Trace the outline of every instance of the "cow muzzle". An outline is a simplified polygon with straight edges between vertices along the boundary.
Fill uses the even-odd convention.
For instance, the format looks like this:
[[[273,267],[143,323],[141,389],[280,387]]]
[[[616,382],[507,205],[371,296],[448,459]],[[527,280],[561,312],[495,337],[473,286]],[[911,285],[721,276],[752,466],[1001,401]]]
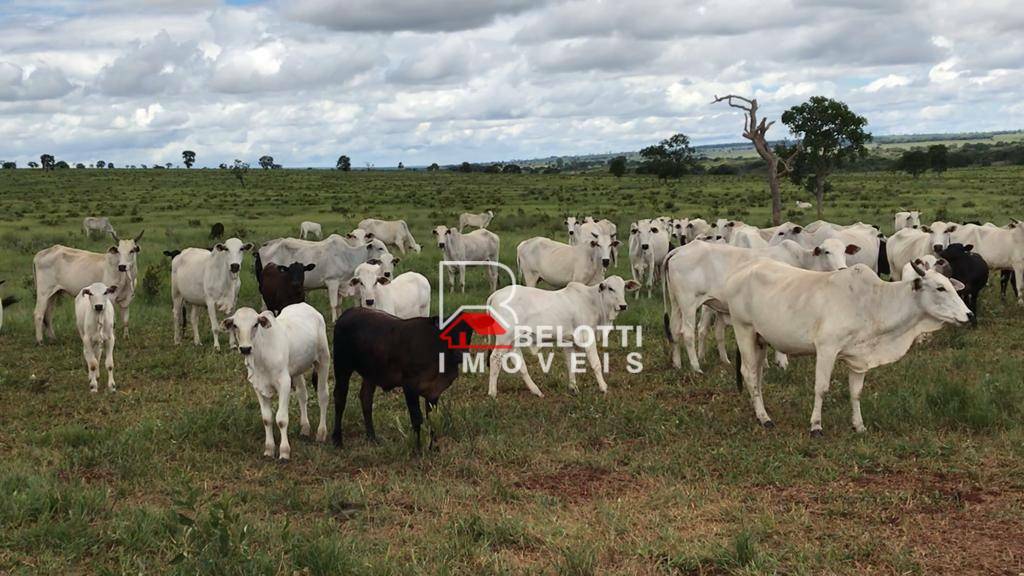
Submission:
[[[390,272],[385,272],[384,275],[386,278],[390,278],[392,277],[392,273]]]
[[[373,306],[375,302],[375,300],[373,299],[366,299],[365,302],[367,306]]]
[[[250,346],[240,346],[238,349],[241,354],[246,356],[250,355],[252,351],[252,347]]]
[[[121,264],[118,265],[118,270],[121,272],[126,272],[127,270],[127,265]]]
[[[229,267],[231,273],[238,273],[240,269],[240,265],[236,263],[232,263]]]
[[[648,250],[649,248],[649,244],[642,244],[641,247],[642,250]]]
[[[568,230],[568,234],[569,236],[573,236],[575,235],[574,231],[570,230],[569,232]]]
[[[104,305],[102,304],[96,304],[98,305],[94,305],[94,310],[97,311],[103,311],[104,309]]]
[[[619,304],[618,306],[618,310],[620,311],[624,311],[627,310],[628,305],[626,304]]]
[[[602,259],[602,265],[604,268],[608,268],[610,264],[610,259],[606,258]]]
[[[937,245],[933,245],[933,250],[936,254],[940,253],[943,249],[943,246],[941,245],[935,244]]]
[[[438,245],[439,249],[443,249],[445,248],[445,244],[443,243],[439,243]]]

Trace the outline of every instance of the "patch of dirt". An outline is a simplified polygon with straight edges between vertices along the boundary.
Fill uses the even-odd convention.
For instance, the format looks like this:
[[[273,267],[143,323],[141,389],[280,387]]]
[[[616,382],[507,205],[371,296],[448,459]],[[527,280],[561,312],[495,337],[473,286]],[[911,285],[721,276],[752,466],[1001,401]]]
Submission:
[[[529,492],[539,492],[553,496],[565,501],[577,503],[590,501],[607,494],[621,494],[626,491],[636,490],[638,483],[637,478],[624,472],[606,470],[589,466],[564,464],[556,472],[530,473],[513,483],[514,487]]]

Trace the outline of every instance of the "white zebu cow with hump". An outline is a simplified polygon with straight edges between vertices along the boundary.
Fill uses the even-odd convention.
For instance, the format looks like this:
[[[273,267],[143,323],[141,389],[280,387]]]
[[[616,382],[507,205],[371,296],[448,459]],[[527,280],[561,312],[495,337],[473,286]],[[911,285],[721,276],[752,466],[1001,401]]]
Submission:
[[[379,264],[368,262],[357,266],[351,284],[361,305],[383,311],[396,317],[405,319],[430,316],[431,287],[426,277],[416,272],[406,272],[393,279],[383,276]]]
[[[920,228],[921,224],[919,211],[900,211],[895,213],[894,224],[894,233],[906,228]]]
[[[843,360],[848,366],[853,428],[858,432],[865,431],[859,401],[866,373],[873,368],[895,362],[904,356],[919,335],[937,330],[945,323],[963,324],[970,320],[971,312],[956,293],[963,285],[934,271],[921,271],[920,277],[900,282],[884,282],[869,267],[860,265],[832,273],[803,271],[765,258],[742,268],[730,276],[722,293],[728,302],[742,365],[740,370],[759,422],[768,428],[774,425],[764,408],[762,396],[764,358],[767,345],[789,355],[816,355],[815,398],[811,418],[812,435],[822,434],[821,410],[836,360]]]
[[[144,231],[133,239],[123,240],[111,234],[116,243],[103,254],[58,245],[42,250],[34,256],[33,263],[36,291],[36,303],[34,313],[35,330],[37,343],[42,343],[44,330],[49,338],[55,338],[52,322],[56,300],[61,294],[76,295],[84,288],[96,282],[119,287],[111,299],[120,307],[123,326],[123,334],[126,338],[129,333],[129,307],[133,299],[137,273],[137,255],[140,249],[139,241],[143,235]]]
[[[681,335],[693,371],[702,373],[697,346],[697,315],[703,305],[712,300],[720,298],[719,294],[730,274],[760,257],[772,258],[791,266],[816,270],[836,270],[846,267],[847,253],[855,253],[860,249],[855,245],[844,245],[834,238],[813,249],[807,249],[791,241],[784,241],[775,246],[755,250],[708,242],[693,242],[669,252],[664,262],[663,291],[665,328],[670,341],[673,365],[678,368],[682,367],[679,345],[675,335]],[[720,358],[728,364],[724,348],[724,317],[716,329]],[[726,307],[724,303],[716,307],[719,312]],[[708,321],[702,321],[702,325],[706,328]]]
[[[408,249],[419,253],[421,248],[412,235],[405,220],[388,221],[376,219],[364,219],[358,224],[358,228],[362,229],[387,245],[396,246],[403,255]]]
[[[616,224],[607,219],[594,220],[596,219],[590,216],[587,216],[579,227],[581,234],[583,234],[583,227],[587,225],[595,226],[600,233],[609,236],[611,240],[616,241],[611,250],[611,267],[617,267],[618,258],[617,257],[618,250],[617,249],[618,245],[617,228]]]
[[[798,225],[788,223],[778,227],[768,244],[775,245],[787,239],[794,241],[806,248],[812,249],[821,245],[825,240],[835,239],[844,245],[855,245],[859,247],[858,251],[849,254],[846,260],[849,266],[860,263],[866,265],[877,273],[880,248],[880,242],[877,230],[872,226],[860,223],[840,228],[824,225],[819,227],[814,231],[809,231]]]
[[[644,219],[633,223],[630,228],[629,253],[633,279],[647,286],[650,298],[654,284],[661,278],[661,264],[670,247],[670,230],[661,219]],[[639,298],[639,290],[635,294]]]
[[[300,239],[307,239],[310,237],[315,236],[317,240],[322,239],[322,228],[321,224],[309,221],[304,221],[300,223]]]
[[[83,234],[91,238],[96,232],[101,236],[108,233],[112,234],[116,234],[116,233],[109,220],[107,217],[84,217],[82,226]]]
[[[466,213],[462,213],[459,218],[459,231],[462,232],[465,228],[467,226],[475,227],[479,229],[483,229],[488,227],[494,216],[493,210],[489,210],[480,214]]]
[[[541,280],[556,288],[564,287],[570,282],[579,282],[589,285],[598,284],[604,277],[604,272],[611,263],[612,251],[618,240],[613,240],[591,224],[580,226],[580,241],[572,246],[543,237],[535,237],[521,242],[517,247],[517,266],[526,286],[534,287]]]
[[[328,374],[331,365],[325,320],[319,312],[307,303],[297,303],[285,307],[276,318],[271,310],[260,313],[249,307],[240,308],[222,322],[222,328],[229,331],[237,339],[239,351],[243,356],[248,378],[258,398],[265,431],[265,443],[264,456],[274,458],[276,448],[272,425],[276,421],[280,436],[279,458],[287,461],[290,457],[290,445],[287,435],[289,419],[289,399],[292,388],[296,390],[300,413],[301,434],[309,437],[311,430],[308,414],[308,393],[304,377],[305,372],[313,370],[317,379],[316,386],[320,419],[316,438],[317,442],[324,442],[327,436],[326,419],[329,399]],[[278,408],[275,416],[271,402],[276,394],[278,398]]]
[[[266,242],[259,250],[260,258],[264,265],[271,263],[286,266],[293,262],[311,263],[316,265],[314,269],[306,273],[304,279],[305,290],[327,289],[332,313],[332,322],[338,318],[340,300],[350,293],[350,282],[357,266],[368,260],[381,258],[387,251],[386,247],[379,239],[373,239],[365,244],[353,246],[342,236],[332,233],[324,240],[315,242],[292,238],[277,239]]]
[[[978,226],[972,224],[962,225],[951,231],[946,228],[950,241],[973,246],[972,251],[982,257],[991,270],[1013,270],[1017,287],[1024,287],[1024,224],[1015,219],[1011,219],[1011,223],[1004,228],[987,225]],[[1024,305],[1024,292],[1018,292],[1018,304]]]
[[[174,339],[174,344],[180,344],[185,303],[189,305],[194,344],[199,346],[201,342],[198,325],[199,307],[204,307],[208,313],[214,348],[220,350],[218,333],[220,325],[216,312],[228,315],[234,312],[241,283],[239,275],[245,252],[254,248],[252,243],[243,243],[237,238],[230,238],[222,243],[217,244],[210,250],[199,248],[187,248],[173,258],[171,265],[171,287]],[[229,344],[234,347],[235,342],[229,333]]]
[[[480,229],[464,234],[458,230],[442,225],[432,228],[432,234],[436,239],[438,248],[442,251],[444,260],[451,261],[481,261],[498,262],[500,249],[500,238],[494,233],[485,229]],[[457,275],[461,288],[461,292],[465,294],[465,283],[466,265],[453,265],[447,267],[450,281],[450,291],[454,293]],[[490,288],[492,292],[497,289],[498,273],[497,267],[485,265],[484,270],[490,282]]]
[[[109,297],[117,291],[117,286],[108,286],[100,281],[82,289],[75,297],[76,324],[83,346],[83,354],[86,364],[89,378],[90,392],[98,392],[99,362],[105,351],[105,366],[108,374],[107,385],[108,391],[112,392],[116,390],[113,371],[114,367],[113,353],[116,337],[114,333],[115,314]]]
[[[918,228],[905,228],[890,236],[887,242],[887,255],[890,265],[891,276],[893,280],[901,280],[903,271],[907,264],[922,256],[939,253],[951,243],[951,235],[960,231],[962,225],[937,221],[930,226],[922,226]],[[962,228],[982,228],[972,225],[966,225]]]
[[[633,280],[625,281],[620,276],[612,276],[591,287],[574,281],[561,290],[552,291],[520,286],[507,286],[492,294],[487,301],[489,308],[507,329],[506,333],[497,336],[489,360],[489,378],[488,395],[496,398],[498,378],[503,366],[503,358],[508,355],[519,358],[512,366],[517,366],[520,374],[531,393],[541,397],[544,395],[531,378],[520,348],[515,347],[516,334],[530,333],[531,347],[537,352],[537,345],[548,344],[560,331],[562,339],[569,339],[573,345],[563,348],[567,363],[570,391],[577,392],[573,355],[583,351],[602,393],[607,391],[597,347],[601,337],[597,327],[611,326],[620,311],[627,310],[626,292],[638,289],[640,285]],[[554,359],[549,356],[547,368]],[[587,338],[587,332],[595,338]]]

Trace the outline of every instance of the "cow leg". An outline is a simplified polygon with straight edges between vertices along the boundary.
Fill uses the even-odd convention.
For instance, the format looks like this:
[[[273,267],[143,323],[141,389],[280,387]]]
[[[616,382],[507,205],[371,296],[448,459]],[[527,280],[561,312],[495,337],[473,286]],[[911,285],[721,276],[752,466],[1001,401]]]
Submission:
[[[124,305],[120,305],[121,315],[123,326],[123,336],[128,339],[129,335],[129,322],[130,310],[129,305],[125,304]]]
[[[775,426],[764,408],[761,385],[765,352],[763,347],[757,342],[757,336],[752,327],[748,327],[734,323],[734,330],[740,356],[740,373],[745,384],[758,420],[765,428]]]
[[[184,307],[183,299],[178,296],[172,298],[173,331],[175,344],[179,345],[181,341],[181,329],[184,312],[183,305]]]
[[[532,379],[532,378],[528,370],[525,358],[519,349],[515,349],[509,352],[509,354],[513,354],[519,357],[519,371],[527,387],[531,393],[539,397],[543,397],[543,394]]]
[[[1017,293],[1018,299],[1018,305],[1024,306],[1024,264],[1019,264],[1015,266],[1014,275],[1015,273],[1016,288],[1020,291]]]
[[[291,378],[291,386],[296,390],[296,396],[300,411],[300,435],[310,437],[311,428],[308,416],[308,392],[303,374]]]
[[[497,383],[499,375],[501,371],[501,358],[505,355],[506,350],[497,348],[493,348],[490,353],[489,358],[489,372],[488,395],[493,398],[495,398],[497,394]]]
[[[339,309],[339,295],[340,283],[334,279],[329,281],[325,280],[325,284],[328,294],[332,317],[332,324],[337,320]]]
[[[199,331],[199,310],[198,306],[189,305],[189,309],[190,321],[192,325],[193,337],[193,344],[197,346],[201,345],[201,339]]]
[[[115,337],[112,332],[110,336],[105,343],[106,352],[105,365],[108,375],[107,387],[109,392],[116,392],[116,387],[114,377],[114,361],[113,354],[115,342]]]
[[[373,399],[376,387],[372,382],[370,382],[364,377],[360,392],[360,398],[366,434],[368,440],[377,442],[377,438],[374,429],[372,413],[373,403]]]
[[[291,380],[287,373],[283,373],[278,378],[277,386],[279,395],[276,421],[280,434],[279,459],[284,460],[290,460],[290,446],[287,435],[287,431],[289,420],[289,403],[291,384]]]
[[[775,360],[778,366],[784,370],[788,368],[788,356],[785,354],[775,350],[774,354]]]
[[[498,274],[497,269],[493,266],[488,266],[487,269],[488,279],[489,277],[490,288],[492,293],[497,290],[498,278]]]
[[[849,373],[849,386],[852,416],[852,425],[855,431],[859,433],[866,431],[866,428],[863,423],[861,411],[860,398],[866,374],[862,372],[855,372],[851,370]]]
[[[90,392],[97,393],[98,391],[99,359],[97,357],[94,344],[90,341],[86,340],[83,347],[83,353],[86,363],[89,380]]]
[[[258,392],[256,393],[260,406],[261,416],[265,431],[265,446],[263,456],[273,458],[275,454],[275,441],[272,429],[272,425],[274,417],[273,409],[269,399]]]
[[[1003,269],[1000,273],[1000,298],[1004,301],[1006,296],[1007,286],[1012,276],[1012,272]]]
[[[46,335],[49,339],[54,340],[56,339],[53,322],[53,318],[57,301],[59,297],[59,293],[49,297],[46,304],[44,315],[44,323],[46,331]]]
[[[215,350],[219,351],[220,347],[218,333],[219,329],[215,305],[212,301],[207,301],[206,305],[208,313]]]
[[[428,450],[433,450],[437,448],[436,431],[436,416],[433,415],[434,409],[439,407],[436,402],[432,403],[424,397],[425,420],[429,429]]]
[[[812,436],[822,436],[821,413],[824,395],[828,390],[832,373],[837,355],[837,351],[819,348],[817,352],[815,375],[815,396],[814,405],[811,418],[811,432]]]
[[[410,386],[404,386],[403,391],[413,430],[415,434],[416,450],[419,453],[421,449],[421,428],[423,421],[423,416],[419,402],[419,396],[416,390]]]
[[[347,404],[347,397],[352,370],[338,372],[337,369],[335,375],[334,398],[335,402],[334,419],[334,429],[332,435],[332,440],[335,445],[339,447],[342,445],[342,416]],[[325,414],[326,408],[326,394],[322,394],[319,390],[326,390],[326,367],[319,367],[323,369],[318,371],[318,375],[320,382],[318,385],[318,399],[322,402],[321,414]]]
[[[465,294],[465,286],[466,266],[460,264],[459,269],[460,290],[462,294]]]
[[[647,274],[647,278],[648,298],[652,298],[652,293],[653,287],[655,283],[655,267],[653,264],[648,266]]]
[[[33,314],[35,328],[35,332],[37,344],[43,344],[43,330],[46,323],[47,308],[49,303],[49,297],[45,296],[41,296],[37,294],[36,304]]]
[[[328,377],[329,363],[321,361],[314,366],[317,377],[315,383],[318,400],[319,416],[318,431],[316,437],[317,442],[325,442],[327,438],[327,410],[329,402]]]
[[[720,361],[724,364],[729,365],[731,362],[728,357],[728,353],[726,349],[726,328],[727,322],[725,314],[717,314],[717,321],[715,327],[715,337],[717,344],[717,349]]]
[[[697,352],[695,338],[695,330],[696,316],[700,305],[684,307],[682,320],[680,326],[680,331],[682,335],[692,370],[698,373],[703,373],[701,369]]]
[[[564,351],[567,367],[568,379],[570,392],[576,395],[579,391],[576,381],[576,375],[573,364],[574,356],[577,350],[575,347],[565,347]]]
[[[596,342],[588,346],[586,350],[588,360],[591,368],[598,383],[599,388],[602,393],[607,393],[607,385],[603,376],[603,370],[597,348]]]
[[[633,280],[639,283],[642,283],[642,270],[635,266],[631,266]],[[636,290],[634,293],[634,298],[639,300],[640,296],[640,291]]]

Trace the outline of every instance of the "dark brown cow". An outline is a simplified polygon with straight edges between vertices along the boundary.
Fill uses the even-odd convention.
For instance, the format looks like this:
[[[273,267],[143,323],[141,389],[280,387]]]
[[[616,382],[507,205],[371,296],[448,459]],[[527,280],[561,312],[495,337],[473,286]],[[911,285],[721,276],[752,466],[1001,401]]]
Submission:
[[[287,267],[272,263],[263,266],[258,250],[256,251],[254,266],[260,293],[267,309],[278,315],[285,306],[306,301],[303,287],[305,272],[312,270],[317,266],[313,263],[307,264],[294,262]]]

